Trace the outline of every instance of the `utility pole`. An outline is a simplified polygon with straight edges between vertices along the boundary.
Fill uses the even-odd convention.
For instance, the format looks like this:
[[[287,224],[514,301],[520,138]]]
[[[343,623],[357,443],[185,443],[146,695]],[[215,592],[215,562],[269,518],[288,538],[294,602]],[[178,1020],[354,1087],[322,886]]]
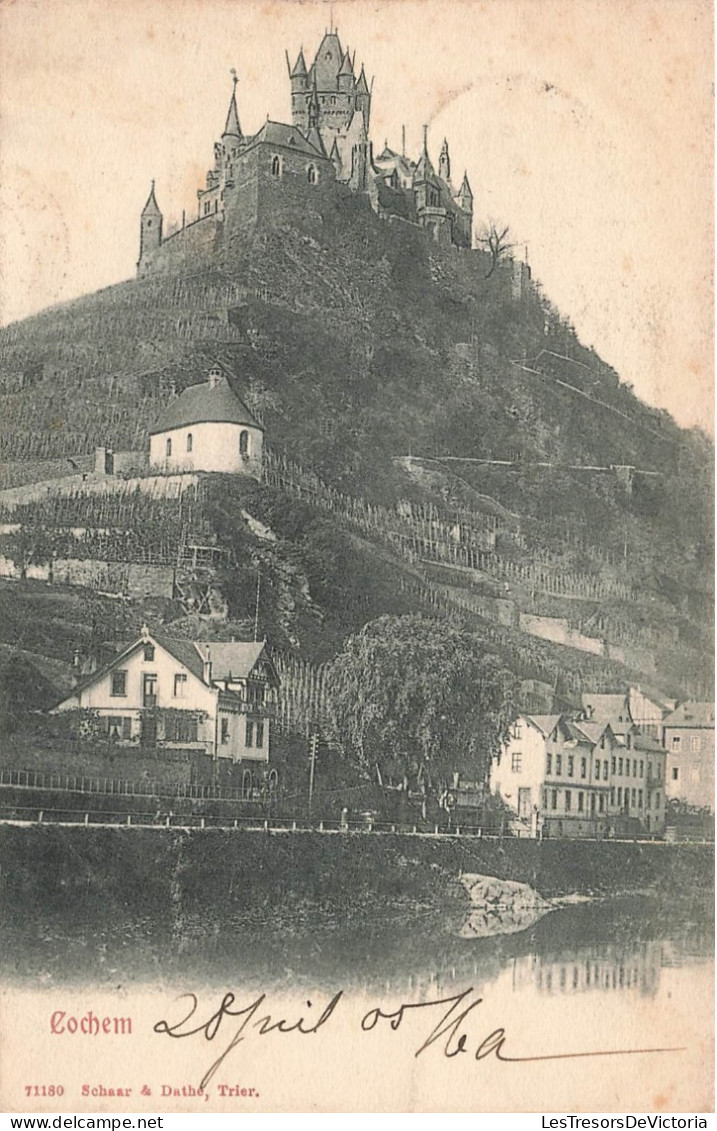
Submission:
[[[309,781],[308,804],[308,809],[309,817],[311,817],[314,787],[315,769],[318,741],[318,733],[312,733],[310,740],[310,750]]]
[[[256,642],[258,639],[259,611],[260,607],[260,590],[261,574],[259,570],[257,574],[256,602],[255,607],[254,630],[254,641]]]

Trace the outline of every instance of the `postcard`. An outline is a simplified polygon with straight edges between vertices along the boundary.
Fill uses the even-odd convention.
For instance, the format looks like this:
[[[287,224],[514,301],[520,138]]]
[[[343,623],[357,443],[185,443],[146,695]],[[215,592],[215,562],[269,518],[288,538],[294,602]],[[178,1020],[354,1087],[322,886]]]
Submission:
[[[649,1113],[654,1122],[684,1112],[696,1129],[713,1109],[714,919],[712,7],[701,0],[335,0],[63,0],[10,0],[0,7],[0,778],[0,1097],[7,1112],[157,1117],[157,1113],[434,1112]]]

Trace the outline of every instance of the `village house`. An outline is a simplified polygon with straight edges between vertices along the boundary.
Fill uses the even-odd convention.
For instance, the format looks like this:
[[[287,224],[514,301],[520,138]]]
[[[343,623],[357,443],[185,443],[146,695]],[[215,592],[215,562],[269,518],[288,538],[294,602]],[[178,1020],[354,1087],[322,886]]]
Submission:
[[[222,363],[214,362],[208,372],[206,381],[187,388],[166,406],[150,433],[149,471],[165,473],[196,472],[219,472],[248,475],[260,479],[262,466],[263,428],[233,390],[231,381],[234,376]]]
[[[689,805],[714,809],[715,716],[714,703],[687,701],[679,706],[663,720],[663,743],[667,751],[667,798],[685,802]]]
[[[576,722],[563,715],[522,715],[514,722],[508,742],[491,766],[490,788],[514,814],[512,832],[525,836],[602,838],[606,836],[661,835],[664,830],[664,749],[648,736],[640,735],[636,727],[627,726],[624,736],[618,737],[609,723]]]
[[[202,751],[214,759],[228,759],[232,762],[267,763],[270,750],[270,729],[280,682],[264,642],[202,642],[170,637],[142,626],[141,635],[107,663],[81,681],[68,696],[52,708],[52,713],[81,709],[95,713],[107,735],[123,747],[148,747],[192,749]]]

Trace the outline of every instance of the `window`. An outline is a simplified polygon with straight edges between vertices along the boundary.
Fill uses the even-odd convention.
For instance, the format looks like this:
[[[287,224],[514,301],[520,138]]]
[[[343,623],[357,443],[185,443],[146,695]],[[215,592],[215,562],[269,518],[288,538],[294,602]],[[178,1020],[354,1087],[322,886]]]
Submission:
[[[570,812],[572,804],[572,798],[570,790],[565,790],[565,810]]]
[[[172,718],[170,729],[170,741],[181,743],[193,743],[197,742],[198,736],[198,722],[196,718],[189,715],[180,714]]]
[[[522,725],[518,719],[513,725],[511,729],[511,733],[513,738],[520,739],[522,736]]]
[[[172,441],[170,437],[166,441],[166,457],[171,457],[172,453]]]
[[[546,759],[546,775],[552,775],[552,754],[547,752]]]
[[[224,745],[228,744],[229,740],[229,721],[227,717],[222,717],[221,720],[221,737],[220,735],[221,744]]]
[[[179,673],[174,675],[174,697],[179,698],[183,698],[185,697],[187,682],[187,678],[186,674],[181,674]]]
[[[586,758],[581,758],[581,778],[585,778],[587,775],[587,762]]]
[[[274,155],[272,160],[271,167],[271,174],[276,178],[281,177],[282,169],[282,165],[280,157],[278,155]]]
[[[522,753],[518,752],[513,752],[511,758],[511,769],[513,773],[518,773],[522,772]]]
[[[262,748],[264,744],[264,724],[262,721],[258,721],[255,726],[255,746],[258,748]]]
[[[632,744],[632,735],[628,732],[627,739],[627,748],[631,750]]]
[[[150,644],[144,644],[144,660],[150,662],[154,660],[155,650],[154,645]]]
[[[250,797],[253,789],[253,783],[251,771],[245,770],[242,776],[242,795],[245,799]]]
[[[676,735],[672,737],[672,746],[674,747],[678,747],[680,746],[681,738],[679,735]]]
[[[639,767],[639,775],[642,779],[643,776],[644,770],[644,760],[640,760]]]
[[[573,778],[574,774],[574,756],[569,754],[568,758],[567,775]]]
[[[122,722],[123,721],[121,717],[107,717],[107,733],[111,739],[119,739],[121,734]]]
[[[637,761],[635,758],[633,761],[633,776],[637,776]]]
[[[690,747],[692,752],[699,752],[701,743],[700,736],[692,736],[690,739]]]
[[[316,168],[314,165],[310,165],[307,170],[307,178],[309,183],[313,185],[317,183],[318,177]]]
[[[611,769],[613,774],[617,773],[616,772],[616,758],[612,756],[611,763]]]
[[[660,791],[656,791],[655,798],[655,808],[659,808],[661,805],[661,793]]]
[[[643,791],[641,788],[638,792],[638,804],[639,808],[643,808]]]
[[[601,763],[599,758],[595,762],[595,780],[600,780],[600,773]]]
[[[246,720],[246,736],[245,743],[246,747],[253,747],[254,722],[250,720]]]
[[[599,811],[604,814],[605,808],[605,795],[600,793],[599,800]]]
[[[603,734],[600,739],[600,747],[603,751],[605,748],[605,735]]]
[[[188,432],[186,439],[186,452],[192,452],[193,448],[193,434]]]
[[[249,449],[249,432],[246,430],[241,430],[239,438],[239,448],[240,456],[245,457],[248,455]]]
[[[673,767],[672,770],[672,780],[674,781],[678,781],[679,779],[679,767]]]
[[[584,811],[584,795],[583,791],[578,791],[578,811]]]
[[[205,202],[204,207],[204,214],[207,215],[210,213],[211,207],[211,202]]]
[[[112,697],[123,697],[127,695],[127,674],[126,670],[112,672],[111,679],[111,689],[110,693]]]
[[[558,791],[553,789],[551,799],[551,809],[556,810],[558,801]]]
[[[635,788],[632,788],[631,793],[631,801],[633,808],[637,805],[636,804],[637,799],[636,794],[637,792]]]
[[[623,773],[623,758],[619,758],[618,761],[618,772],[621,776]]]
[[[610,792],[610,802],[611,806],[615,806],[615,787],[611,787]]]
[[[622,787],[618,787],[617,792],[617,803],[618,807],[622,807]]]
[[[562,755],[558,754],[556,757],[556,775],[562,775]]]

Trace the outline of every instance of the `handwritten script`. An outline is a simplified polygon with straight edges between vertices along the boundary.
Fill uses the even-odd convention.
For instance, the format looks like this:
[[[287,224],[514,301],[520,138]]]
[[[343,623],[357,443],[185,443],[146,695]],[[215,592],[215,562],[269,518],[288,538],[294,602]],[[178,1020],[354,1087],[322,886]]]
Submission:
[[[420,1014],[432,1027],[413,1053],[417,1058],[435,1045],[447,1060],[469,1054],[478,1062],[490,1056],[502,1062],[517,1063],[596,1057],[656,1054],[685,1051],[682,1047],[613,1049],[517,1056],[510,1055],[507,1031],[500,1026],[480,1040],[472,1033],[470,1022],[476,1021],[475,1012],[484,1000],[470,987],[463,992],[443,998],[414,1003],[403,1003],[398,1008],[387,1010],[379,1006],[370,1009],[361,1017],[360,1030],[369,1032],[383,1025],[397,1032],[406,1018]],[[188,1001],[190,1009],[179,1021],[161,1020],[154,1025],[154,1031],[174,1039],[202,1037],[207,1041],[227,1042],[204,1075],[199,1086],[204,1089],[232,1051],[250,1038],[293,1033],[309,1037],[328,1025],[345,999],[344,990],[334,995],[315,1021],[302,1015],[295,1019],[276,1017],[267,1010],[267,993],[262,993],[246,1006],[238,1005],[235,993],[226,992],[219,1005],[206,1020],[198,1021],[199,1001],[194,993],[185,994],[179,999]],[[314,1010],[312,1002],[306,1001],[307,1009]]]

